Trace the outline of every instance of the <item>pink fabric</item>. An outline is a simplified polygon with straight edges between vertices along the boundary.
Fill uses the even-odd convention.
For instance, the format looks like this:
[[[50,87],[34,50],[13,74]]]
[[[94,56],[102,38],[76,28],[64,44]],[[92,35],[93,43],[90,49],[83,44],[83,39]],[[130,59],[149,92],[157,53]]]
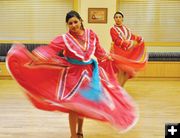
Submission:
[[[13,77],[26,91],[26,93],[33,105],[39,109],[51,111],[55,111],[68,112],[72,110],[85,117],[110,123],[113,126],[122,131],[128,130],[130,128],[136,123],[137,118],[137,113],[136,106],[131,98],[118,84],[114,76],[113,68],[111,61],[103,60],[99,63],[99,71],[102,91],[99,100],[95,101],[89,99],[83,96],[79,91],[82,88],[86,88],[91,79],[92,75],[93,67],[91,64],[87,65],[77,65],[69,63],[66,58],[60,57],[56,55],[57,52],[63,50],[65,51],[65,55],[74,59],[83,60],[79,55],[81,55],[82,51],[80,51],[78,56],[72,50],[76,51],[78,47],[74,47],[70,49],[62,40],[64,39],[60,36],[53,40],[49,46],[41,46],[37,48],[31,53],[21,44],[15,44],[13,48],[11,48],[7,56],[7,64],[10,71]],[[106,53],[100,46],[97,40],[94,44],[90,43],[89,49],[94,47],[97,58],[106,57]],[[84,57],[90,57],[85,54],[90,55],[91,52],[84,51]],[[97,36],[94,35],[91,39],[93,39]],[[95,92],[92,94],[96,95],[98,93]],[[73,45],[69,42],[68,44]]]

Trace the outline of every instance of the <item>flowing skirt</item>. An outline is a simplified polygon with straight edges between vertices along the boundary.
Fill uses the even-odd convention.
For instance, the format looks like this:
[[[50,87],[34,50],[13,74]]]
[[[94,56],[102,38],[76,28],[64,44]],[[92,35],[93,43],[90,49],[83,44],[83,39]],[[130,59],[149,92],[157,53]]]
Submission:
[[[32,53],[27,50],[22,44],[15,44],[8,53],[6,63],[10,73],[15,80],[19,83],[21,87],[25,89],[25,93],[34,106],[39,109],[50,111],[58,111],[67,113],[71,111],[75,111],[81,116],[110,123],[114,127],[121,131],[126,131],[133,126],[134,126],[138,118],[136,106],[132,99],[127,93],[124,89],[119,86],[113,74],[112,62],[105,61],[99,64],[99,69],[100,83],[101,91],[97,90],[89,86],[92,76],[93,68],[92,64],[86,65],[77,65],[69,63],[64,57],[54,56],[53,50],[52,50],[47,46],[42,46],[35,49]],[[106,64],[106,69],[102,68]],[[81,91],[86,90],[88,91]]]
[[[115,45],[113,45],[113,48],[111,50],[111,55],[114,61],[113,62],[113,68],[116,74],[117,73],[121,71],[128,73],[128,74],[130,77],[134,77],[137,73],[138,72],[144,69],[146,65],[148,60],[148,56],[145,47],[144,42],[140,42],[142,43],[139,43],[135,46],[129,50],[124,50]]]

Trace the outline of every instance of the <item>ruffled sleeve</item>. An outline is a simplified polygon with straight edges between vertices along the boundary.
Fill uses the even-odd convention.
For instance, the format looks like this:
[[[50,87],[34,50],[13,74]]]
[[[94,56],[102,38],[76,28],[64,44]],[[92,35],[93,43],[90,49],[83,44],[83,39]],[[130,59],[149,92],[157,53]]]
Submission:
[[[131,41],[126,40],[122,40],[119,36],[119,35],[115,30],[113,27],[110,29],[110,33],[112,40],[116,46],[117,46],[125,50],[131,45]]]
[[[65,50],[65,44],[63,40],[63,37],[62,36],[58,36],[53,40],[52,40],[48,46],[52,49],[57,53],[61,52],[61,51]]]
[[[58,58],[59,60],[59,54],[63,52],[65,50],[65,46],[62,36],[59,36],[57,37],[53,40],[48,45],[44,46],[43,45],[38,47],[31,52],[40,60],[44,62],[52,62],[52,63],[57,61]],[[58,62],[59,64],[59,61]]]
[[[113,27],[110,29],[110,33],[112,40],[117,46],[121,44],[122,40],[119,38],[118,34]]]

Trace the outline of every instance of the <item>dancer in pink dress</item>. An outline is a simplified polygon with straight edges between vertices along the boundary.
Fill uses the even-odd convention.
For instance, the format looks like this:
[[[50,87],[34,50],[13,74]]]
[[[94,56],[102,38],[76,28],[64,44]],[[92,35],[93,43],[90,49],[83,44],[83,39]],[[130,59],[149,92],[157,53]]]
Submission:
[[[51,111],[59,111],[69,113],[69,119],[71,138],[83,138],[83,133],[82,127],[83,123],[83,118],[85,117],[109,123],[114,127],[121,131],[126,131],[134,125],[137,119],[137,114],[134,102],[132,100],[125,91],[118,84],[114,76],[112,65],[111,58],[100,45],[97,35],[92,30],[83,28],[82,20],[79,14],[75,11],[69,11],[66,16],[66,22],[69,30],[66,34],[57,36],[48,46],[40,46],[31,52],[30,52],[21,44],[15,44],[8,53],[7,60],[7,65],[13,77],[26,91],[26,93],[31,102],[39,109]],[[57,56],[60,51],[64,56]],[[95,54],[97,61],[92,58]],[[102,68],[106,65],[106,69]]]

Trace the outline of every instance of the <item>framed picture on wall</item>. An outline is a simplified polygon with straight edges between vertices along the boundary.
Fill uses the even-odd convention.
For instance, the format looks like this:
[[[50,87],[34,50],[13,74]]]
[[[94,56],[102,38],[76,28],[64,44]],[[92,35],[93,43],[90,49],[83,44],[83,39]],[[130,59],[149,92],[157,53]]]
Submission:
[[[107,15],[108,9],[106,8],[88,8],[88,23],[107,23]]]

